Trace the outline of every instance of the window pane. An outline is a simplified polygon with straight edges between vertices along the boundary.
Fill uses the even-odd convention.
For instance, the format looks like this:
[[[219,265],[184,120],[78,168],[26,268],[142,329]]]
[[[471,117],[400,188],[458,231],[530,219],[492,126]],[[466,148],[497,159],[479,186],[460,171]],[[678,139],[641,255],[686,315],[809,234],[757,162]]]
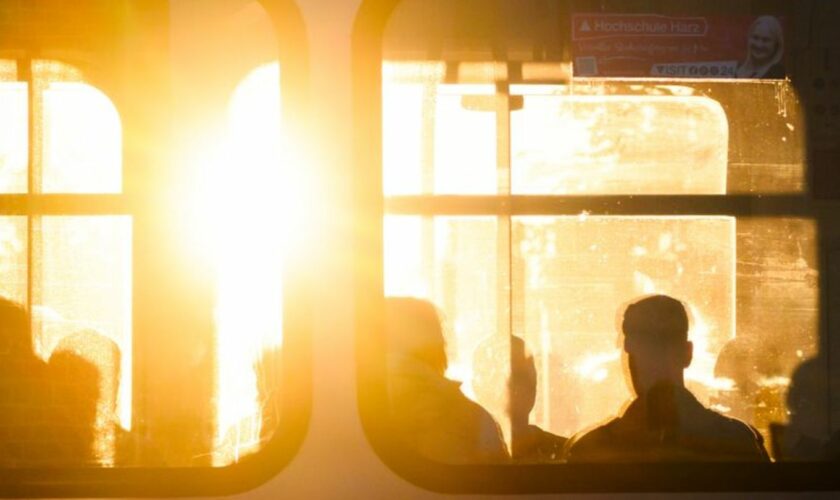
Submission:
[[[400,65],[384,69],[383,95],[384,187],[386,195],[411,194],[492,194],[497,193],[496,139],[496,121],[495,108],[471,110],[463,97],[467,95],[493,96],[493,85],[457,85],[437,84],[431,80],[424,83],[400,83],[403,70],[413,75],[418,73],[418,69]]]
[[[253,452],[276,430],[277,416],[269,413],[276,410],[267,391],[276,391],[276,351],[282,345],[283,325],[283,258],[287,233],[277,226],[277,217],[287,206],[283,205],[278,194],[285,190],[281,169],[295,167],[282,162],[279,63],[265,64],[254,70],[239,84],[230,101],[226,152],[220,153],[229,161],[215,172],[218,196],[239,196],[235,205],[214,210],[216,292],[215,311],[217,352],[216,399],[218,421],[214,449],[214,465],[224,465],[238,461],[240,457]]]
[[[511,85],[511,173],[513,194],[673,194],[796,193],[805,190],[805,143],[800,101],[790,82],[714,82],[706,84],[682,81],[677,85],[664,81],[641,83],[601,80],[568,85],[518,84]],[[383,66],[383,119],[384,191],[388,196],[420,194],[497,194],[498,165],[505,165],[507,158],[497,158],[497,145],[505,143],[505,125],[496,122],[499,98],[494,97],[492,84],[442,84],[446,66],[433,62],[386,62]],[[480,81],[492,81],[495,65],[488,63],[461,64],[458,70]]]
[[[737,337],[720,353],[715,368],[717,376],[732,380],[728,391],[719,391],[717,396],[720,407],[726,414],[746,421],[757,427],[765,436],[770,449],[778,460],[819,460],[825,458],[825,446],[830,436],[827,401],[831,394],[828,389],[826,354],[820,352],[821,341],[819,337],[820,269],[817,247],[818,238],[817,225],[814,220],[793,218],[747,218],[738,220],[737,231],[738,258],[737,271]]]
[[[22,303],[26,300],[27,270],[26,264],[27,248],[27,223],[25,217],[13,216],[1,216],[0,221],[0,296],[13,302]]]
[[[407,296],[432,300],[440,309],[446,319],[450,360],[447,375],[468,383],[472,364],[472,352],[482,339],[497,333],[499,322],[499,289],[508,286],[498,280],[498,267],[501,263],[496,254],[497,243],[497,221],[491,217],[443,217],[427,218],[411,216],[387,216],[385,220],[385,290],[386,296]]]
[[[27,190],[27,168],[29,152],[27,140],[28,134],[28,112],[27,87],[25,83],[16,82],[16,65],[14,61],[0,60],[0,193],[21,193]]]
[[[43,193],[117,193],[122,191],[122,159],[121,127],[118,114],[109,99],[97,89],[83,83],[50,82],[45,85],[42,96],[43,102]]]
[[[708,98],[693,96],[570,96],[571,88],[556,86],[517,86],[514,91],[525,94],[523,110],[513,112],[511,119],[512,159],[512,189],[515,194],[726,194],[728,130],[727,118],[720,104]]]
[[[58,391],[60,398],[56,419],[66,418],[67,432],[57,434],[56,444],[63,450],[53,459],[60,463],[70,462],[107,465],[114,465],[118,441],[131,427],[131,380],[132,368],[131,311],[131,218],[123,216],[78,217],[54,216],[35,219],[37,252],[34,262],[33,333],[36,353],[54,369],[67,375]],[[84,404],[92,399],[95,403],[95,413],[89,413]],[[82,438],[92,432],[90,444]]]
[[[616,327],[616,314],[620,306],[642,295],[660,293],[676,297],[688,304],[695,322],[689,336],[695,345],[694,361],[686,373],[687,383],[700,400],[707,403],[714,383],[714,362],[723,345],[735,335],[735,222],[733,218],[547,217],[543,218],[517,218],[514,227],[514,266],[519,272],[514,278],[514,304],[517,329],[548,370],[540,373],[538,390],[541,394],[534,416],[537,424],[566,437],[615,416],[630,397],[621,364],[621,345]]]
[[[35,167],[41,174],[34,179],[35,192],[58,193],[114,193],[122,190],[122,159],[121,128],[118,114],[109,99],[97,89],[81,82],[82,76],[77,69],[59,62],[35,60],[31,64],[36,135],[32,138],[35,155]],[[0,132],[0,192],[17,193],[27,192],[30,143],[28,136],[30,86],[25,82],[15,82],[16,62],[0,60]]]
[[[445,217],[387,216],[385,220],[385,291],[387,295],[426,298],[440,310],[446,342],[447,377],[462,382],[461,392],[482,405],[501,427],[507,447],[517,448],[516,427],[510,421],[508,385],[513,344],[503,341],[509,326],[533,356],[536,385],[530,423],[557,436],[569,437],[617,416],[634,396],[626,372],[617,316],[622,305],[647,294],[666,294],[682,300],[688,307],[693,358],[685,373],[686,386],[704,406],[753,425],[763,436],[767,447],[778,460],[819,459],[830,434],[824,401],[828,374],[824,358],[818,357],[818,275],[815,250],[816,228],[812,220],[787,218],[679,217],[585,217],[551,216],[514,218],[511,236],[511,289],[507,288],[506,238],[493,217]],[[458,456],[431,455],[434,459],[458,462]],[[824,408],[817,416],[807,413],[808,408]],[[512,313],[499,304],[512,304]]]
[[[253,0],[210,0],[199,2],[174,2],[170,4],[172,83],[172,152],[178,167],[167,174],[167,180],[176,195],[172,209],[180,215],[167,221],[178,234],[177,245],[191,263],[190,275],[205,288],[194,293],[213,310],[192,341],[174,346],[158,333],[139,340],[146,356],[154,356],[158,343],[167,343],[173,359],[193,355],[196,342],[206,349],[196,369],[168,369],[180,384],[198,386],[191,403],[172,391],[162,396],[157,407],[148,409],[147,419],[156,426],[167,465],[227,466],[259,451],[269,439],[287,430],[280,427],[280,360],[283,341],[283,306],[287,291],[283,283],[288,213],[301,214],[300,205],[291,202],[308,196],[294,170],[307,168],[289,159],[281,107],[281,68],[275,23],[263,3]],[[171,386],[166,373],[160,370],[143,374],[154,387]],[[187,437],[168,437],[186,429]]]
[[[497,447],[503,440],[509,445],[511,437],[506,410],[507,397],[504,388],[509,371],[507,354],[489,370],[475,374],[475,364],[485,365],[486,357],[476,357],[480,351],[490,349],[490,356],[507,352],[509,320],[507,273],[506,261],[497,255],[497,249],[504,241],[494,217],[441,217],[387,216],[385,220],[385,294],[390,297],[413,297],[427,300],[438,309],[443,325],[446,359],[445,377],[456,382],[464,396],[481,403],[500,427]],[[438,436],[437,431],[446,434],[444,423],[433,421],[437,399],[448,399],[442,395],[416,394],[417,385],[408,384],[408,391],[397,382],[406,380],[405,367],[399,364],[401,356],[397,355],[390,358],[393,417],[404,416],[410,420],[405,426],[412,433],[430,436],[429,441],[409,442],[420,452],[435,460],[451,463],[463,463],[493,461],[493,429],[483,429],[481,433],[488,442],[478,446],[465,444],[466,449],[457,450],[458,446],[443,444],[448,438]],[[419,418],[403,413],[408,407],[430,413]],[[471,424],[460,421],[454,424],[453,434],[458,435]],[[412,377],[420,385],[442,383],[443,379],[418,381]],[[466,438],[462,435],[454,438],[457,443]],[[474,378],[474,374],[482,376],[480,383]],[[392,344],[400,341],[391,337]],[[461,407],[456,398],[455,407]]]

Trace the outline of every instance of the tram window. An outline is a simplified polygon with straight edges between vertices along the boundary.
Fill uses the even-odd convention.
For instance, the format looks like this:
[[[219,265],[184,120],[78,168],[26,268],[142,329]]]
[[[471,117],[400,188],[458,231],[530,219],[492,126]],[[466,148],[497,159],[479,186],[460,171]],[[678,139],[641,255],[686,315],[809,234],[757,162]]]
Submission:
[[[586,432],[622,414],[640,390],[629,375],[621,319],[627,303],[655,294],[678,297],[691,322],[687,333],[694,355],[680,373],[687,390],[708,412],[740,420],[755,453],[735,461],[823,460],[833,428],[824,402],[829,374],[819,330],[821,257],[819,224],[806,199],[804,136],[799,99],[790,81],[673,78],[663,74],[640,80],[627,69],[599,78],[584,77],[568,63],[570,53],[581,49],[572,37],[572,20],[586,2],[516,2],[479,10],[467,1],[448,6],[406,0],[397,5],[384,31],[381,75],[384,219],[384,283],[388,369],[386,380],[394,427],[411,429],[402,444],[434,462],[449,464],[565,463]],[[468,457],[417,438],[426,427],[405,412],[407,390],[414,390],[429,422],[437,415],[440,429],[428,433],[430,441],[455,432],[453,411],[435,410],[434,399],[458,400],[462,420],[472,400],[473,429],[484,411],[493,417],[508,454],[503,460],[476,453]],[[445,354],[445,377],[460,387],[463,400],[443,390],[448,383],[426,371],[427,386],[421,387],[418,370],[404,361],[416,353],[422,328]],[[609,455],[612,463],[714,461],[733,457],[696,454],[677,449]],[[692,16],[714,27],[718,15],[737,25],[743,10],[694,7],[648,13],[653,17]],[[528,452],[535,438],[547,445],[573,437],[555,453]],[[495,447],[495,440],[462,425],[474,446]],[[601,14],[622,14],[617,5],[600,8]],[[526,404],[525,421],[515,406]],[[631,16],[644,17],[635,3]],[[814,419],[806,408],[820,408]]]
[[[0,313],[3,317],[2,368],[0,375],[0,469],[15,469],[21,480],[54,496],[68,494],[63,480],[44,485],[37,475],[47,468],[132,469],[154,467],[161,490],[125,475],[125,492],[180,491],[198,478],[214,492],[231,491],[231,484],[215,480],[211,470],[236,464],[239,478],[252,484],[265,476],[239,464],[272,447],[272,460],[288,458],[300,436],[302,411],[282,409],[284,396],[303,401],[293,385],[281,385],[281,355],[288,330],[285,300],[295,294],[285,281],[285,266],[294,246],[289,220],[303,186],[297,182],[282,114],[281,69],[273,19],[258,1],[242,1],[162,4],[143,13],[168,25],[172,41],[165,52],[158,49],[158,29],[148,31],[149,18],[134,18],[131,33],[95,28],[81,37],[57,31],[41,40],[51,18],[37,7],[26,15],[29,37],[5,40],[0,47]],[[64,31],[81,30],[86,24],[68,23]],[[160,74],[166,73],[170,86],[161,91]],[[11,21],[20,13],[16,5],[7,8]],[[172,98],[168,107],[148,104]]]
[[[115,462],[117,435],[131,426],[131,216],[109,214],[93,197],[86,203],[98,215],[53,215],[32,211],[23,216],[3,216],[4,323],[26,310],[31,311],[31,324],[9,329],[5,366],[26,367],[3,371],[4,439],[3,465],[14,467],[80,463],[109,466]],[[2,61],[8,69],[0,86],[4,107],[10,110],[2,135],[12,138],[3,147],[6,192],[32,197],[45,193],[121,193],[121,123],[110,99],[84,81],[76,68],[54,61],[34,60]],[[27,437],[34,419],[37,439]],[[26,404],[14,396],[16,392],[24,393]],[[33,414],[49,414],[41,419],[34,418]]]

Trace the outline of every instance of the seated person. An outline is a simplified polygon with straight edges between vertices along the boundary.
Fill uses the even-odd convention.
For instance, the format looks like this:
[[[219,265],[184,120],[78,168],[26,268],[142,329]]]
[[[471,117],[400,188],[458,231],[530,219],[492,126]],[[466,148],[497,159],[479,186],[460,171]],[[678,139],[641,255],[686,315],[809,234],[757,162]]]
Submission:
[[[664,295],[655,295],[642,298],[626,308],[623,317],[624,348],[631,384],[637,396],[629,405],[623,415],[585,434],[572,438],[567,448],[567,460],[571,462],[667,462],[714,461],[769,461],[761,436],[757,431],[741,421],[723,416],[704,407],[684,386],[683,370],[691,364],[693,344],[687,340],[688,318],[685,307],[680,301]]]
[[[511,364],[509,413],[511,421],[512,439],[512,457],[515,462],[548,462],[560,460],[567,438],[556,435],[546,431],[535,425],[529,423],[529,416],[535,406],[536,396],[537,374],[534,359],[528,350],[523,339],[512,335],[510,339],[510,354]]]
[[[446,378],[447,359],[445,352],[445,342],[439,317],[435,307],[429,302],[411,298],[388,298],[386,302],[386,338],[388,357],[388,387],[393,429],[400,439],[425,457],[442,462],[456,464],[495,463],[507,461],[509,457],[498,424],[485,409],[462,394],[459,383]]]
[[[534,463],[558,461],[562,458],[562,454],[567,438],[550,433],[528,422],[536,401],[537,372],[534,359],[522,338],[515,336],[505,336],[491,335],[480,342],[473,354],[472,387],[477,401],[501,422],[509,419],[511,434],[511,457],[515,462]]]

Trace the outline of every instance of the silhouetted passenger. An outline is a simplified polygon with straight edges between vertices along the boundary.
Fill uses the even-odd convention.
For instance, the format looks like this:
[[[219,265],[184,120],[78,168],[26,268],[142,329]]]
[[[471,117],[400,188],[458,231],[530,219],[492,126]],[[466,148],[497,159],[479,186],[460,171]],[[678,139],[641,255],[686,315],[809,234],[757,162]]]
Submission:
[[[827,443],[824,445],[822,458],[827,461],[831,461],[836,462],[840,461],[840,431],[836,431],[838,432],[833,433]]]
[[[499,426],[486,410],[462,394],[458,383],[445,377],[447,362],[442,326],[436,308],[427,301],[409,298],[388,298],[386,302],[386,325],[388,360],[388,390],[394,429],[401,440],[426,457],[442,462],[460,464],[503,462],[509,459]]]
[[[97,367],[72,350],[60,348],[54,352],[50,359],[49,370],[53,395],[53,421],[55,425],[54,439],[57,453],[53,456],[54,463],[64,465],[72,464],[83,465],[95,465],[98,461],[94,443],[96,438],[97,407],[99,398],[100,376]]]
[[[717,379],[724,379],[732,382],[730,390],[723,391],[716,397],[716,402],[730,409],[729,414],[736,418],[747,420],[752,418],[755,413],[755,397],[759,392],[759,375],[753,353],[758,350],[754,342],[748,337],[739,336],[729,340],[722,348],[715,362],[714,375]]]
[[[55,447],[47,431],[52,409],[48,396],[46,365],[34,354],[30,324],[30,314],[21,306],[0,296],[0,467],[37,467],[49,461],[55,454]]]
[[[828,373],[828,366],[826,358],[810,358],[798,366],[792,377],[787,396],[787,406],[789,413],[789,423],[785,425],[777,424],[772,426],[773,434],[774,453],[777,460],[795,461],[820,460],[824,458],[825,448],[829,433],[828,424],[829,420],[827,395],[828,387],[827,379]]]
[[[511,365],[509,415],[511,419],[512,441],[512,457],[515,461],[530,462],[547,462],[560,460],[567,438],[555,435],[529,423],[529,416],[533,409],[536,401],[537,374],[534,359],[528,350],[523,339],[513,336],[510,340],[510,361]]]
[[[761,436],[753,429],[741,421],[723,416],[704,407],[684,386],[683,370],[691,364],[693,347],[687,338],[689,323],[685,307],[680,301],[664,295],[647,296],[631,304],[624,311],[622,326],[629,377],[637,398],[630,403],[623,415],[581,436],[573,438],[568,450],[567,460],[577,462],[643,462],[736,461],[769,461]]]
[[[65,337],[58,343],[51,355],[48,363],[57,423],[62,427],[55,435],[57,443],[62,447],[62,454],[55,458],[65,463],[80,465],[114,465],[119,431],[117,407],[121,357],[119,348],[113,340],[94,330],[84,330]]]
[[[477,401],[501,421],[509,420],[511,428],[511,455],[513,460],[519,462],[548,462],[560,460],[567,438],[555,435],[529,423],[529,417],[535,405],[537,388],[537,374],[534,358],[520,337],[499,337],[494,335],[486,338],[476,348],[473,358],[473,371],[472,386]]]

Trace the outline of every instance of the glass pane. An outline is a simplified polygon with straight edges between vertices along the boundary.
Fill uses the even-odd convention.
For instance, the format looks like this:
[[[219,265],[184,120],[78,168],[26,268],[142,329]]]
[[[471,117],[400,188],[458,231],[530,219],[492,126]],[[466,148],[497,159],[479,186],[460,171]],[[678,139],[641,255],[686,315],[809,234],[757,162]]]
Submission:
[[[465,95],[493,96],[494,87],[486,85],[454,85],[438,84],[431,80],[421,83],[400,83],[408,76],[435,77],[434,73],[427,73],[409,66],[395,65],[382,70],[386,79],[383,83],[383,133],[384,187],[386,195],[429,194],[493,194],[497,192],[496,137],[496,115],[492,106],[487,109],[471,109],[464,99]]]
[[[688,337],[694,352],[684,374],[686,387],[702,406],[752,425],[761,435],[766,449],[777,460],[820,459],[829,440],[828,411],[823,405],[828,381],[827,365],[818,348],[818,267],[816,263],[816,227],[812,220],[787,218],[679,217],[514,217],[511,235],[512,261],[507,265],[508,240],[493,217],[445,217],[389,216],[385,218],[385,294],[390,297],[414,297],[426,300],[439,311],[445,343],[446,377],[461,384],[461,393],[481,405],[493,418],[514,461],[562,461],[562,445],[551,451],[530,448],[533,429],[540,429],[543,448],[586,431],[622,413],[635,396],[627,372],[619,319],[625,305],[646,295],[665,294],[684,302],[690,319]],[[393,412],[419,433],[426,428],[401,412],[415,404],[405,397],[406,367],[391,347],[389,351]],[[487,457],[476,453],[464,456],[448,448],[423,447],[411,441],[423,454],[446,463],[485,462]],[[515,409],[525,404],[527,427],[523,427]],[[429,392],[419,392],[419,399],[428,403]],[[500,305],[512,303],[512,312]],[[510,271],[512,288],[506,285]],[[439,430],[449,426],[438,421]]]
[[[820,351],[821,341],[819,337],[820,267],[817,249],[817,226],[814,220],[791,218],[746,218],[738,220],[737,233],[738,256],[737,271],[737,337],[722,350],[715,367],[716,376],[732,381],[717,394],[717,408],[729,415],[751,423],[764,434],[768,447],[777,460],[813,460],[825,458],[830,434],[827,400],[834,395],[828,390],[826,353]]]
[[[557,86],[518,86],[512,91],[524,94],[524,108],[511,114],[512,165],[512,191],[516,194],[725,194],[727,177],[728,131],[727,117],[719,103],[709,98],[694,96],[570,96],[570,88]]]
[[[216,400],[218,411],[213,461],[216,466],[237,462],[240,457],[258,450],[261,443],[274,432],[278,422],[273,399],[265,392],[278,390],[271,382],[279,382],[270,375],[276,372],[276,352],[282,344],[283,326],[283,258],[287,233],[277,226],[277,214],[288,208],[277,194],[284,191],[283,164],[282,157],[280,107],[280,68],[278,63],[270,63],[253,70],[238,86],[230,101],[226,158],[231,161],[215,172],[219,196],[250,194],[237,199],[236,205],[215,210],[214,244],[216,275],[216,297],[215,310],[217,351]]]
[[[280,360],[283,341],[283,305],[286,291],[282,274],[291,231],[288,214],[306,213],[301,204],[311,200],[297,171],[307,168],[292,160],[281,115],[281,70],[275,24],[263,4],[253,0],[209,0],[171,3],[172,123],[173,154],[178,167],[166,174],[176,202],[169,207],[175,215],[165,220],[177,234],[177,247],[190,263],[190,278],[203,289],[195,292],[201,303],[212,308],[212,315],[193,341],[174,346],[159,332],[138,340],[147,356],[154,356],[158,344],[166,342],[173,359],[194,356],[195,342],[206,348],[197,369],[168,369],[145,372],[145,381],[156,387],[168,387],[173,377],[179,385],[197,387],[187,399],[173,391],[162,395],[156,408],[149,408],[145,418],[155,427],[165,464],[176,466],[227,466],[259,451],[266,442],[284,429],[280,427]]]
[[[517,329],[543,362],[537,391],[542,395],[534,415],[537,424],[557,434],[568,436],[599,423],[616,414],[631,397],[623,376],[621,346],[616,328],[616,314],[620,306],[641,295],[660,293],[676,297],[688,304],[694,323],[689,336],[694,345],[694,360],[685,375],[689,386],[703,403],[708,404],[715,381],[714,370],[715,360],[724,344],[735,336],[735,220],[727,217],[703,218],[546,217],[542,218],[517,218],[514,227],[514,269],[521,270],[514,278],[514,306],[521,309],[515,316]]]
[[[491,217],[444,217],[426,218],[411,216],[387,216],[385,220],[385,296],[407,296],[431,300],[441,311],[447,324],[449,362],[447,376],[469,383],[472,364],[472,351],[483,338],[495,334],[499,327],[498,288],[506,286],[498,281],[498,268],[501,264],[496,254],[497,240],[497,221]]]
[[[176,2],[159,12],[170,21],[171,107],[148,115],[171,119],[173,168],[151,169],[139,164],[138,182],[153,181],[159,207],[146,211],[142,242],[132,241],[133,217],[104,214],[76,216],[49,210],[20,217],[0,217],[0,283],[2,325],[15,326],[32,346],[1,363],[0,467],[227,466],[258,450],[280,430],[279,353],[283,339],[283,270],[289,235],[299,228],[277,214],[298,214],[311,199],[293,168],[306,168],[291,160],[280,118],[280,70],[275,22],[260,2],[253,0],[208,0],[200,2]],[[69,50],[61,56],[75,65],[31,58],[35,53],[16,51],[14,61],[0,60],[0,193],[45,194],[123,193],[123,139],[131,149],[148,149],[147,137],[124,137],[120,116],[109,98],[92,84],[124,97],[143,82],[142,68],[117,67],[98,48],[121,44],[121,29],[99,29],[109,24],[61,22],[60,34],[49,27],[62,19],[40,8],[14,9],[8,27],[39,47],[44,34]],[[85,19],[111,20],[115,12],[94,7],[76,9]],[[23,210],[41,210],[43,203],[23,204]],[[143,311],[131,311],[136,299]]]
[[[16,216],[0,216],[0,298],[19,304],[25,303],[26,299],[27,269],[26,265],[27,247],[27,228],[26,217]]]
[[[78,83],[50,82],[43,91],[43,181],[42,190],[47,193],[117,193],[122,191],[122,134],[120,120],[115,108],[105,95],[89,85]]]
[[[66,430],[55,435],[56,454],[48,460],[58,463],[113,465],[117,458],[117,448],[131,429],[132,375],[131,295],[131,218],[126,216],[75,217],[70,216],[52,216],[34,219],[36,244],[33,264],[33,333],[36,353],[48,363],[48,369],[56,373],[58,407],[54,416]]]
[[[483,367],[492,360],[476,354],[489,348],[507,353],[509,323],[506,284],[499,277],[507,272],[495,251],[500,244],[497,220],[491,217],[439,217],[387,216],[385,220],[385,294],[390,297],[411,297],[425,300],[422,304],[437,310],[443,336],[437,342],[432,331],[430,339],[406,338],[402,333],[411,328],[418,305],[398,298],[395,308],[402,313],[389,319],[389,385],[393,417],[404,442],[429,458],[448,463],[496,462],[508,457],[505,449],[511,438],[505,406],[507,401],[504,385],[509,371],[507,363],[496,363],[493,370],[476,371],[477,364]],[[443,358],[438,375],[418,363],[413,353],[418,343],[436,343]],[[488,413],[465,398],[483,404]],[[473,375],[483,375],[480,381]]]
[[[27,84],[20,82],[16,82],[16,65],[15,61],[0,60],[0,193],[22,193],[27,191],[27,169],[29,152],[28,147],[28,109]]]

